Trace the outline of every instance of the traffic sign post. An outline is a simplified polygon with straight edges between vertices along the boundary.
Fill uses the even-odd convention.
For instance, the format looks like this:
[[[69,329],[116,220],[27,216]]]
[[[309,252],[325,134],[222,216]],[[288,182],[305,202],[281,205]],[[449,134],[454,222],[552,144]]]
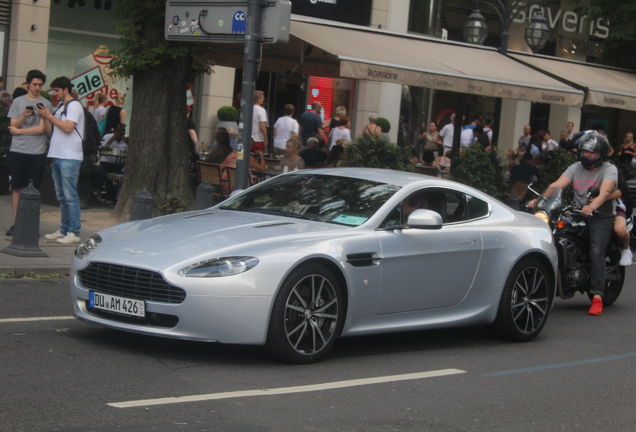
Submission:
[[[287,0],[166,0],[166,19],[165,36],[166,40],[205,42],[245,42],[242,83],[241,112],[243,127],[241,136],[243,148],[237,161],[236,189],[244,189],[249,186],[248,177],[250,173],[249,166],[255,85],[261,53],[260,43],[286,44],[289,38],[289,29],[291,14],[291,2]]]
[[[167,0],[166,5],[166,16],[167,22],[164,31],[166,40],[205,42],[245,42],[248,11],[248,0],[225,0],[221,1],[207,0]],[[259,0],[259,5],[263,10],[261,23],[258,28],[262,43],[285,44],[289,38],[289,26],[291,11],[291,2],[287,0]]]

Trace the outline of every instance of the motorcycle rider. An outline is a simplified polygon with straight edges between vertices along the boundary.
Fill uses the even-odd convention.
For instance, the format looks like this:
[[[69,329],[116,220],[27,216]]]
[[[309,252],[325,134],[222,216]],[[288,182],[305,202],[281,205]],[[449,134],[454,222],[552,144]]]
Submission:
[[[573,138],[573,142],[578,145],[579,161],[569,167],[550,187],[565,189],[569,184],[573,184],[575,202],[581,207],[582,214],[586,216],[586,223],[589,232],[590,292],[593,297],[591,306],[588,313],[597,316],[602,315],[604,288],[605,290],[605,253],[612,235],[616,204],[609,196],[617,189],[618,175],[617,167],[606,161],[610,150],[610,145],[606,137],[593,130],[577,133]],[[590,202],[588,195],[588,189],[594,186],[600,188],[600,194]]]

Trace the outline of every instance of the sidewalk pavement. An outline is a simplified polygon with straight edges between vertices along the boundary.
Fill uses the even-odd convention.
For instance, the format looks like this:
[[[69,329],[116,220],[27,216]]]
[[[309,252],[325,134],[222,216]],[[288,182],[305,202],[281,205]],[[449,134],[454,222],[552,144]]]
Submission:
[[[60,226],[60,211],[59,207],[47,205],[40,205],[40,233],[39,246],[49,257],[20,257],[0,252],[0,274],[10,275],[47,274],[69,274],[72,258],[77,245],[65,245],[58,243],[54,240],[46,240],[43,235],[57,231]],[[80,238],[84,240],[100,230],[117,224],[117,220],[112,216],[113,206],[104,203],[92,204],[90,208],[81,210],[81,226]],[[11,200],[11,195],[0,195],[0,250],[11,245],[12,237],[4,235],[13,223],[13,218]]]

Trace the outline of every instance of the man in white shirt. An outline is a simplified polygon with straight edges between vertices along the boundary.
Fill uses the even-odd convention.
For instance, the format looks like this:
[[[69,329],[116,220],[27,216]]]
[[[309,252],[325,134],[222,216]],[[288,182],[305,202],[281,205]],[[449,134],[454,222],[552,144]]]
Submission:
[[[460,146],[465,147],[471,147],[475,140],[474,133],[473,135],[474,128],[467,128],[462,130],[460,138]]]
[[[286,154],[286,142],[293,137],[298,137],[299,126],[297,121],[292,118],[294,111],[294,107],[291,103],[284,106],[284,115],[277,120],[274,126],[274,155],[277,156]]]
[[[254,98],[254,105],[251,136],[253,142],[251,146],[251,152],[254,153],[258,151],[265,152],[268,146],[267,127],[267,114],[265,109],[261,105],[265,102],[264,92],[256,90]]]
[[[440,130],[439,134],[443,140],[443,145],[445,149],[452,149],[453,143],[454,130],[454,126],[455,114],[452,114],[450,118],[450,123],[446,125]]]
[[[559,147],[559,145],[555,140],[551,139],[549,130],[546,130],[545,133],[544,137],[544,141],[542,144],[542,151],[547,152],[553,151],[554,150]]]
[[[72,98],[71,92],[73,85],[67,77],[58,77],[50,84],[55,96],[60,103],[54,115],[44,106],[38,107],[39,114],[44,120],[46,132],[51,136],[48,157],[52,159],[52,173],[57,197],[60,203],[61,215],[61,224],[60,229],[53,233],[45,235],[45,239],[54,240],[63,244],[79,243],[80,239],[79,235],[81,227],[80,219],[81,215],[80,204],[77,189],[80,168],[83,158],[82,137],[85,121],[82,103]]]

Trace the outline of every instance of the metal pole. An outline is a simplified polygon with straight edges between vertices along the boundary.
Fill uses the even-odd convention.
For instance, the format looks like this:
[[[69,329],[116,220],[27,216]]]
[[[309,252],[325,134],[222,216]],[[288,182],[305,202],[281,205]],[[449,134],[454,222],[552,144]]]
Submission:
[[[242,84],[241,111],[243,124],[242,137],[243,152],[239,152],[239,159],[237,159],[236,189],[245,189],[249,186],[248,177],[250,174],[249,168],[251,145],[252,124],[255,86],[260,60],[261,36],[260,32],[262,27],[262,2],[259,0],[248,0],[246,28]]]

